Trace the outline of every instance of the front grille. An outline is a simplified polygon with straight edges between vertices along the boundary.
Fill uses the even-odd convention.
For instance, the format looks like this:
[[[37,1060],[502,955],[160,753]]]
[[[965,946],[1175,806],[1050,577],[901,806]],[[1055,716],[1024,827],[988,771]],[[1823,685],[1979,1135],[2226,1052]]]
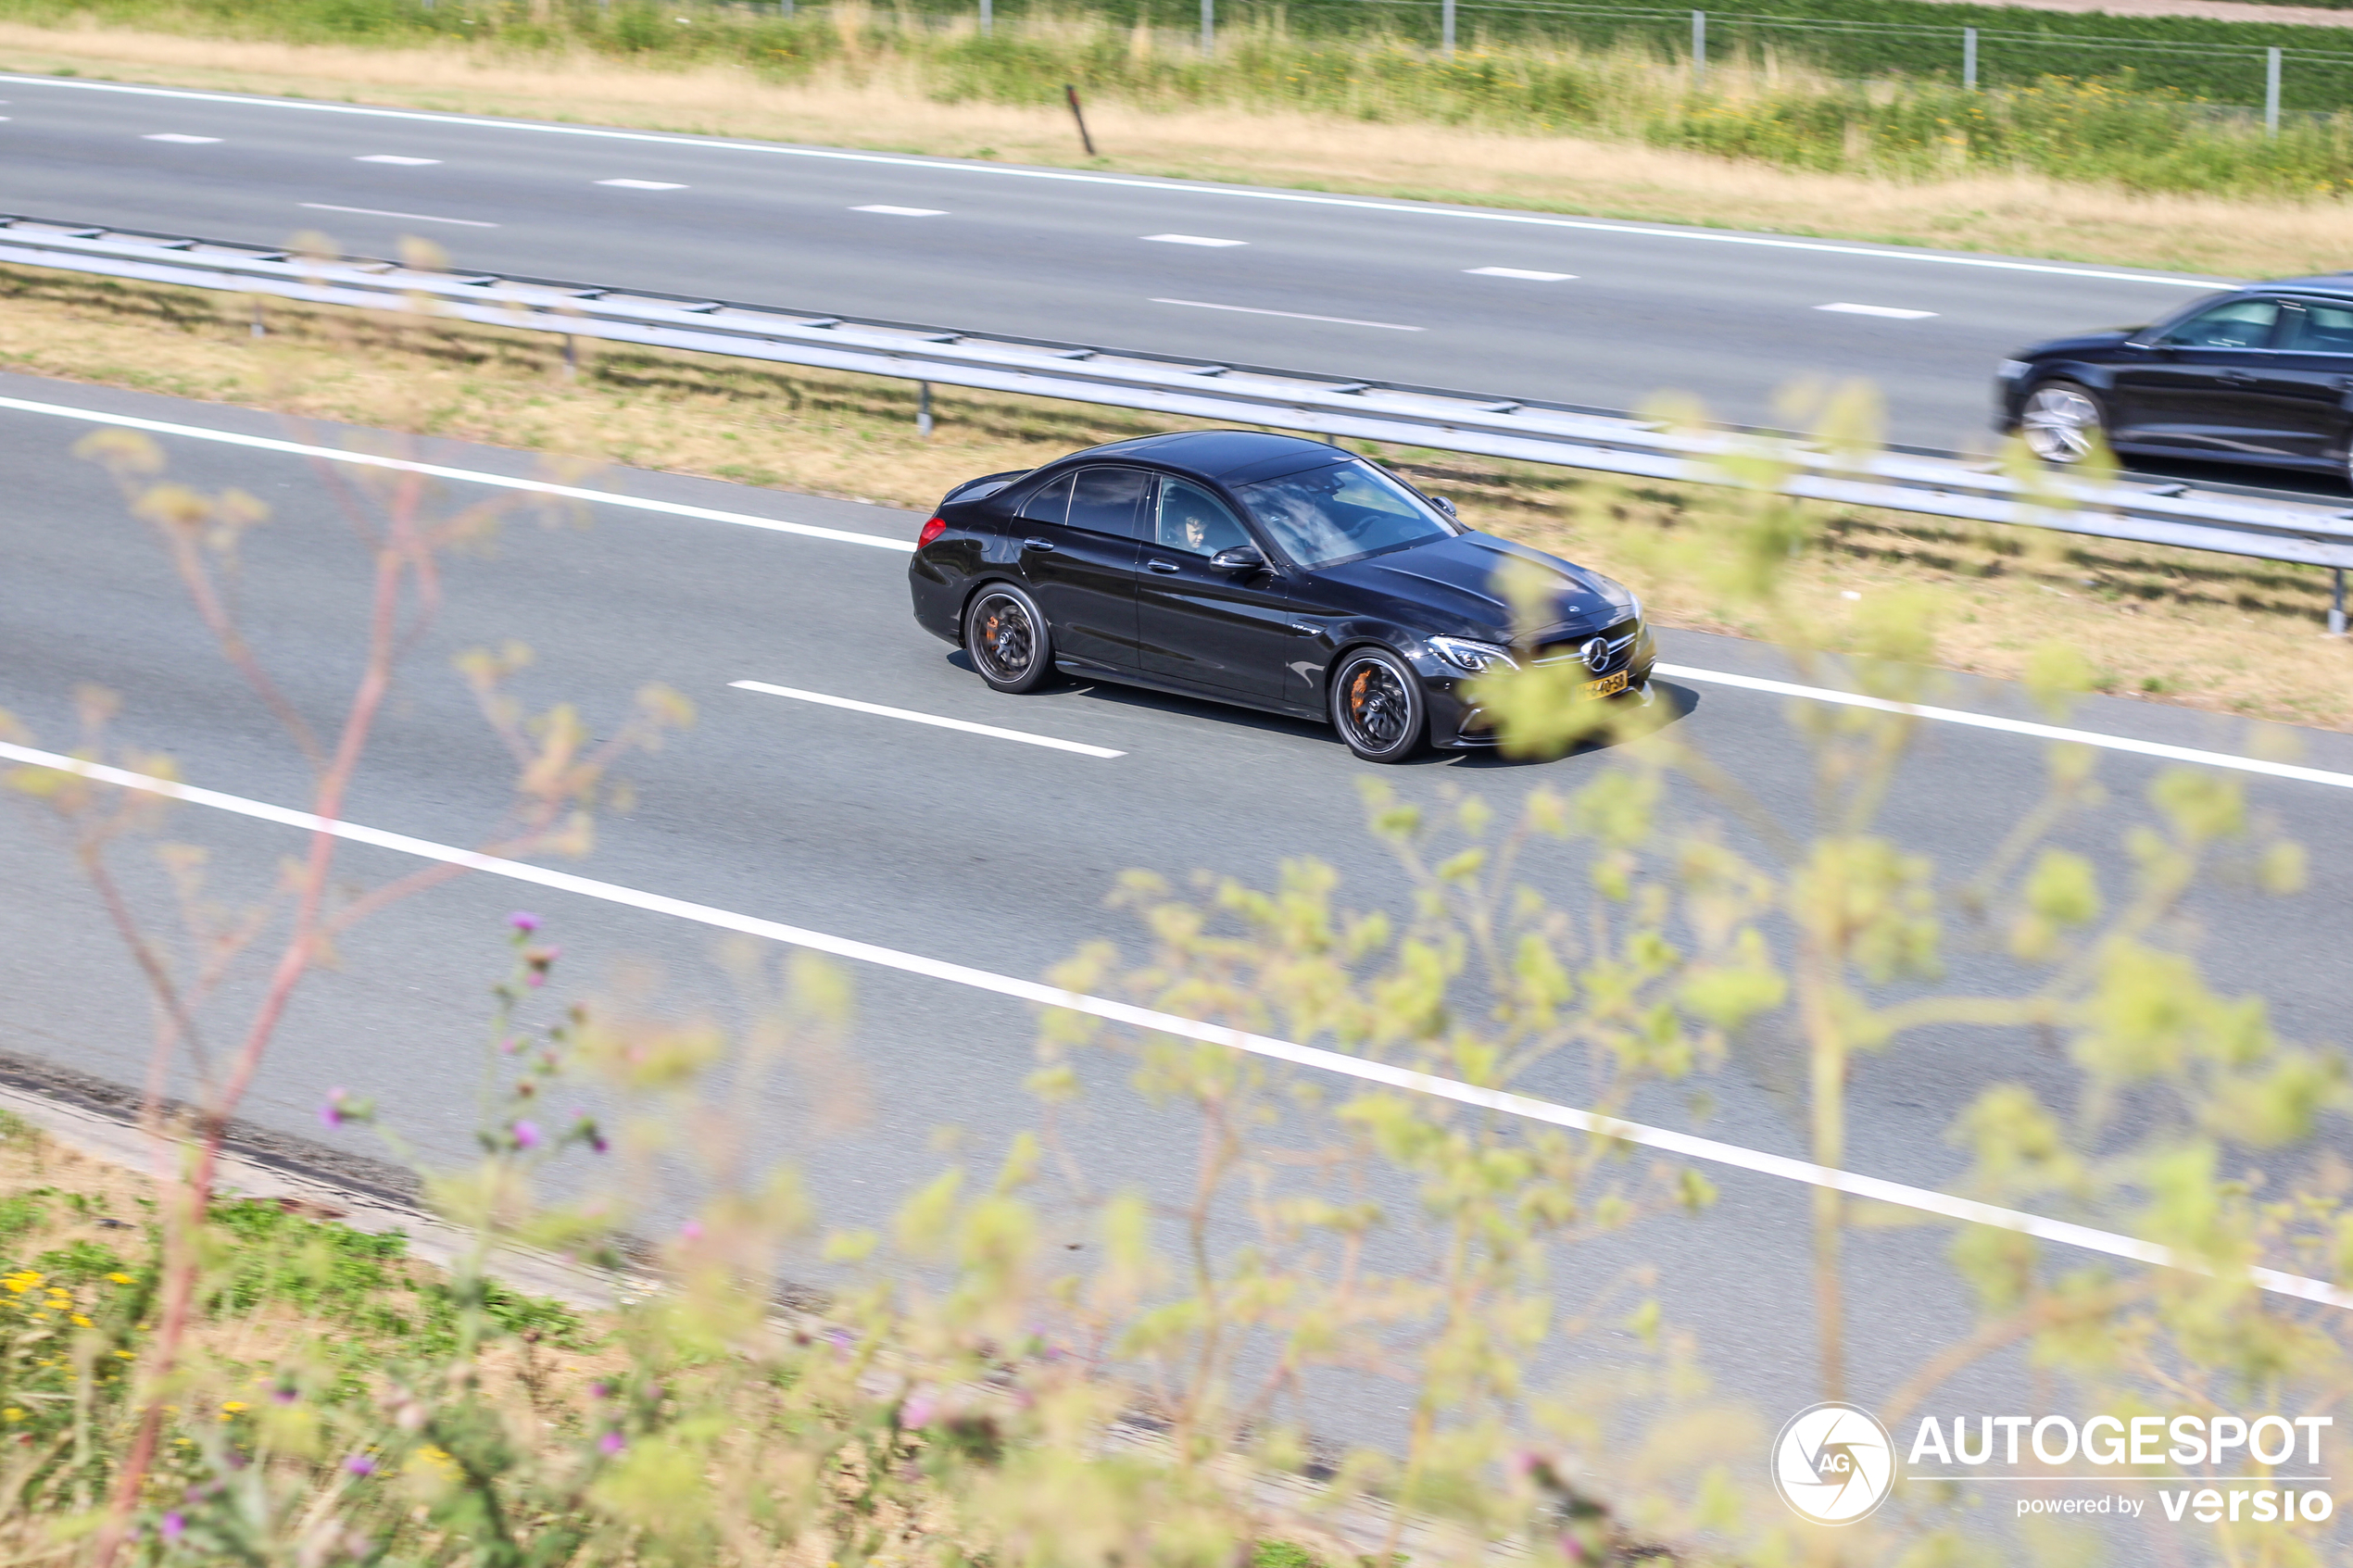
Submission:
[[[1551,642],[1540,646],[1534,661],[1541,666],[1571,661],[1582,664],[1582,648],[1596,633],[1606,641],[1608,657],[1596,675],[1607,675],[1624,667],[1642,630],[1640,619],[1630,619],[1613,625],[1599,633],[1589,633],[1578,637]]]

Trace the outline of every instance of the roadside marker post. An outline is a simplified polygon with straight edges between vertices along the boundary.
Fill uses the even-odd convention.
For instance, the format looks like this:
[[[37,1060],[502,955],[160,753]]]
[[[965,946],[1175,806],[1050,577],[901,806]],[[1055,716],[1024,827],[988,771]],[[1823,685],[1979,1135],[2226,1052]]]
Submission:
[[[1706,14],[1701,10],[1692,10],[1692,82],[1695,88],[1704,83],[1706,68]]]
[[[1978,86],[1978,31],[1973,27],[1963,28],[1963,86],[1966,91],[1975,92]]]
[[[2265,128],[2267,136],[2276,137],[2279,128],[2283,51],[2278,47],[2270,47],[2266,52]]]

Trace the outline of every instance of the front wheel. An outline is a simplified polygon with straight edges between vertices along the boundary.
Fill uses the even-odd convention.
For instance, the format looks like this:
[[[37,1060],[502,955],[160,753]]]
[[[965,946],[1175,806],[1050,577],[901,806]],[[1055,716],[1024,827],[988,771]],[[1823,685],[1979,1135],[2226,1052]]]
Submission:
[[[1381,763],[1397,762],[1414,754],[1423,740],[1427,717],[1419,682],[1397,656],[1382,648],[1364,648],[1353,651],[1342,660],[1330,685],[1330,713],[1336,728],[1352,751],[1362,759]]]
[[[975,670],[994,689],[1013,694],[1027,693],[1041,684],[1051,671],[1051,633],[1045,617],[1026,593],[1010,585],[1000,584],[983,590],[967,610],[964,644]]]
[[[2104,413],[2095,396],[2073,382],[2055,381],[2034,388],[2027,397],[2020,414],[2020,432],[2032,454],[2047,464],[2073,467],[2083,463],[2107,443]]]

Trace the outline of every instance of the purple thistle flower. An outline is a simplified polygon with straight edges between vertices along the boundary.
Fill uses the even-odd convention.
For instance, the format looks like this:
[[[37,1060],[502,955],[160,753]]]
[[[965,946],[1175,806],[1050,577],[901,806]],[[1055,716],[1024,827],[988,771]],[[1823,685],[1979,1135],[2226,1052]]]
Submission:
[[[329,1089],[325,1103],[321,1107],[320,1115],[322,1123],[331,1129],[341,1127],[350,1117],[350,1112],[346,1106],[347,1093],[341,1085]]]
[[[611,1386],[604,1381],[598,1381],[591,1384],[590,1389],[591,1397],[601,1400],[611,1397],[613,1392]]]
[[[618,1456],[626,1447],[626,1440],[622,1433],[616,1430],[608,1432],[599,1439],[598,1448],[607,1456]]]
[[[518,910],[508,916],[508,923],[518,932],[528,935],[539,929],[540,920],[536,915],[526,911]]]
[[[163,1515],[159,1523],[160,1533],[166,1540],[176,1540],[185,1531],[186,1522],[183,1515],[175,1511]]]
[[[700,1240],[704,1235],[704,1228],[698,1220],[689,1219],[681,1225],[679,1234],[685,1241],[692,1242]]]
[[[540,1134],[535,1123],[528,1120],[519,1120],[513,1123],[511,1131],[514,1141],[520,1149],[528,1150],[536,1147],[540,1141]]]
[[[282,1405],[290,1405],[296,1402],[299,1397],[298,1390],[290,1386],[280,1386],[272,1389],[272,1399]]]
[[[346,1461],[344,1468],[352,1475],[364,1478],[373,1474],[377,1468],[375,1461],[367,1454],[354,1454]]]
[[[910,1398],[902,1403],[899,1415],[899,1424],[904,1430],[916,1430],[928,1426],[937,1411],[936,1402],[928,1396],[919,1394]]]

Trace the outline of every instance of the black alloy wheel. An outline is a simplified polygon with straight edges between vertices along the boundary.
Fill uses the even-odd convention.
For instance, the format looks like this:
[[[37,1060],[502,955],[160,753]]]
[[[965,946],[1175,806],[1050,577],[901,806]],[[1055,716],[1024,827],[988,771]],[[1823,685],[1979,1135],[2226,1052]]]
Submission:
[[[2020,432],[2032,454],[2047,464],[2069,467],[2079,466],[2107,445],[2105,413],[2096,396],[2086,388],[2070,380],[2054,380],[2032,388],[2020,409]]]
[[[1330,684],[1331,719],[1342,738],[1359,759],[1382,763],[1401,761],[1414,753],[1422,742],[1427,721],[1419,682],[1397,656],[1381,648],[1360,648],[1348,655],[1341,662]]]
[[[977,672],[996,690],[1016,694],[1030,692],[1043,682],[1051,670],[1051,633],[1044,615],[1026,593],[1011,585],[998,584],[984,590],[972,603],[965,621],[965,647]]]

